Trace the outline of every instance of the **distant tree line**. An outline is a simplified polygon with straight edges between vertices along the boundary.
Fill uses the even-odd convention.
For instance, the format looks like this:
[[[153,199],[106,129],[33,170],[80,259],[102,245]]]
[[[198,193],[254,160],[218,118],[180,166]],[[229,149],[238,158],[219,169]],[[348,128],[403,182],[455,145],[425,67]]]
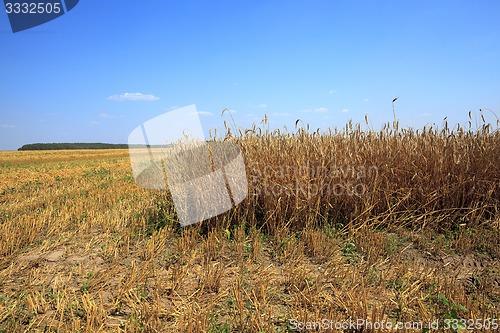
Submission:
[[[126,144],[120,144],[98,143],[36,143],[32,144],[27,144],[18,149],[19,151],[24,150],[50,150],[83,149],[126,149],[130,147]]]

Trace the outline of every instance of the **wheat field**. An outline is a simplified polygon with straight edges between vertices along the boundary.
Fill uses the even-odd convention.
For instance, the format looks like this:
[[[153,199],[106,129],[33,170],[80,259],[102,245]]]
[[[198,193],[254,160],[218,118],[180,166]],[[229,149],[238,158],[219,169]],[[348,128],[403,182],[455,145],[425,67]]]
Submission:
[[[362,332],[391,330],[370,328],[366,322],[423,323],[464,320],[466,332],[483,319],[483,331],[493,331],[500,316],[500,134],[486,125],[476,130],[455,128],[398,129],[397,122],[378,131],[361,129],[361,125],[349,123],[340,130],[310,132],[298,126],[292,133],[253,127],[247,130],[228,130],[221,139],[238,145],[244,157],[248,182],[248,197],[232,211],[181,229],[169,191],[140,189],[135,183],[127,150],[85,150],[0,152],[0,332],[294,332],[323,322],[315,331]],[[397,332],[426,332],[425,328],[404,326]],[[344,327],[339,324],[364,320],[366,326]]]

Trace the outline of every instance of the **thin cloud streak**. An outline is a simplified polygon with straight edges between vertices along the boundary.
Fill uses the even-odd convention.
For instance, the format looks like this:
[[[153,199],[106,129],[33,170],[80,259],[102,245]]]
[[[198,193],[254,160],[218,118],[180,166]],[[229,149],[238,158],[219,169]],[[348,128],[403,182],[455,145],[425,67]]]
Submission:
[[[328,111],[328,108],[324,107],[317,107],[319,108],[310,109],[306,109],[300,110],[300,112],[305,113],[309,113],[313,112],[318,113],[323,113]]]
[[[117,95],[113,95],[108,97],[108,100],[119,101],[150,101],[159,100],[159,97],[150,94],[134,93],[126,93],[128,92]]]
[[[208,116],[213,116],[214,114],[210,112],[204,111],[199,111],[191,113],[193,115]]]

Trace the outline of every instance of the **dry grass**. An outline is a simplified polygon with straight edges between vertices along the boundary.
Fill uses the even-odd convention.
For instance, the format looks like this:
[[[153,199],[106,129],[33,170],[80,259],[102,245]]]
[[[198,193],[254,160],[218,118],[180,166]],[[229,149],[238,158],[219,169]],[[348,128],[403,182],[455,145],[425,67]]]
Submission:
[[[500,318],[500,133],[485,126],[478,131],[429,128],[423,131],[401,130],[387,125],[381,132],[362,131],[358,125],[347,124],[344,130],[310,134],[300,128],[293,134],[256,129],[224,137],[241,148],[247,168],[249,195],[236,209],[212,219],[183,229],[179,228],[168,192],[140,190],[134,183],[127,151],[1,152],[0,162],[0,332],[292,332],[293,320],[311,322],[326,319],[338,322],[360,319],[373,321],[431,321],[455,316],[463,319]]]

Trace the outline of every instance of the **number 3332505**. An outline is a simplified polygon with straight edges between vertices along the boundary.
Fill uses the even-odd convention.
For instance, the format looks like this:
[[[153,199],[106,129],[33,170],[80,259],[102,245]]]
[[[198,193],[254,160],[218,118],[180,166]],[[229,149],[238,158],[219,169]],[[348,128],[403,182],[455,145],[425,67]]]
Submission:
[[[58,14],[62,12],[61,3],[56,2],[54,3],[47,2],[47,3],[38,2],[40,3],[21,3],[15,2],[13,3],[5,3],[6,9],[7,14],[44,14],[42,13],[51,14]]]

